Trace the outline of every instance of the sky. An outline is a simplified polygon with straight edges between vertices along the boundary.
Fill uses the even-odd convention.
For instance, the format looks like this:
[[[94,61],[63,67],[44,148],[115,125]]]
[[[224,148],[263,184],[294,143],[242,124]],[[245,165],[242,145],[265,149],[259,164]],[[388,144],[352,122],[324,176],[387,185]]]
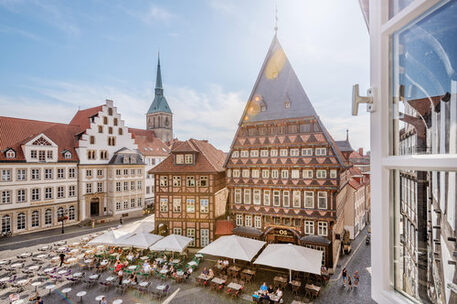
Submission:
[[[158,51],[160,54],[164,93],[174,114],[174,136],[180,139],[194,138],[207,139],[218,148],[228,151],[244,108],[274,34],[275,4],[278,11],[278,37],[295,71],[318,114],[335,140],[344,139],[347,128],[353,148],[362,147],[369,151],[369,114],[361,107],[358,117],[351,116],[352,84],[359,83],[362,95],[369,85],[369,36],[357,0],[250,0],[132,1],[102,0],[87,1],[19,0],[0,0],[0,115],[68,123],[77,110],[104,104],[105,99],[112,99],[129,127],[145,128],[145,115],[153,99]]]

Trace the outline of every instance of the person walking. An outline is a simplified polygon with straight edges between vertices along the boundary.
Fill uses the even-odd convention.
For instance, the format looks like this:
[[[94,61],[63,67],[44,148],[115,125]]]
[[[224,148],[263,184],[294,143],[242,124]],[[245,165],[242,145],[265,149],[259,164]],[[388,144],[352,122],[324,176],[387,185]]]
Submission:
[[[343,282],[343,286],[346,286],[347,276],[347,272],[346,268],[343,268],[342,273]]]
[[[354,288],[358,288],[358,285],[360,278],[358,271],[355,271],[354,276],[353,274],[354,280]]]
[[[66,254],[62,253],[59,255],[60,259],[60,266],[58,267],[62,267],[63,263],[64,263],[65,255]]]
[[[350,292],[352,289],[352,283],[351,276],[348,276],[347,278],[347,282]]]

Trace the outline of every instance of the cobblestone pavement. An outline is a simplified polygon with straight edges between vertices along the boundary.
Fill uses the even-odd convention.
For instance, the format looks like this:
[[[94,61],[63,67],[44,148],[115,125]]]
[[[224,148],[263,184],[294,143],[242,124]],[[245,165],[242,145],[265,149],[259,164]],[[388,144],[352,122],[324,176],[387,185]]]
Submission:
[[[51,243],[76,237],[100,231],[103,231],[111,227],[119,225],[118,221],[109,222],[101,224],[97,224],[93,230],[91,226],[84,226],[74,225],[65,227],[63,235],[61,232],[61,228],[57,228],[49,230],[19,235],[8,238],[0,239],[0,252],[6,250],[13,250],[43,244]],[[138,220],[138,218],[124,220],[124,224]]]
[[[371,246],[365,244],[366,229],[360,233],[361,238],[354,249],[359,248],[352,257],[346,267],[349,274],[353,274],[355,271],[359,271],[360,278],[359,287],[349,290],[347,287],[343,287],[342,280],[340,273],[342,269],[348,260],[348,258],[339,262],[341,266],[338,272],[332,276],[333,281],[332,281],[322,290],[321,295],[314,303],[338,303],[365,304],[376,303],[371,298]]]

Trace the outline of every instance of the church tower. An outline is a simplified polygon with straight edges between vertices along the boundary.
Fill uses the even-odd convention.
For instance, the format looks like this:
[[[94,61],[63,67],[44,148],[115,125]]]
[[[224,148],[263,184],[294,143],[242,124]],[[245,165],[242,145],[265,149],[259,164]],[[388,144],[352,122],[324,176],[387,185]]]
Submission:
[[[160,56],[158,60],[156,81],[155,90],[155,96],[153,101],[146,115],[146,126],[148,130],[153,130],[158,138],[159,138],[165,143],[171,141],[173,136],[173,114],[171,111],[163,92],[162,80],[160,62]]]

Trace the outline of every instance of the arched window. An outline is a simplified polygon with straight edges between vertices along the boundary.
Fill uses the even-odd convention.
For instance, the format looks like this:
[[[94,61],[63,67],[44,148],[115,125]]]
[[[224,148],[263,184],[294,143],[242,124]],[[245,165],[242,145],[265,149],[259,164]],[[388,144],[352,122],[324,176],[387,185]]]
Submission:
[[[161,125],[161,118],[159,115],[158,120],[158,126],[160,129]]]
[[[14,150],[11,149],[6,152],[6,157],[10,159],[13,158],[15,158],[16,154]]]
[[[70,206],[69,209],[69,220],[75,220],[75,208],[74,206]]]
[[[19,213],[17,217],[17,228],[18,230],[22,230],[26,228],[26,217],[24,213]]]
[[[46,209],[45,214],[45,225],[51,225],[52,223],[52,213],[51,209]]]
[[[34,211],[32,212],[31,227],[39,227],[40,224],[39,211]]]
[[[168,117],[166,117],[165,120],[165,126],[167,126],[168,128],[169,122]]]
[[[9,215],[4,215],[2,218],[2,233],[9,232],[11,231],[11,219]]]
[[[153,118],[153,128],[157,127],[156,126],[156,120],[154,116]]]
[[[63,207],[59,207],[57,210],[57,217],[58,219],[64,216],[64,211]]]

